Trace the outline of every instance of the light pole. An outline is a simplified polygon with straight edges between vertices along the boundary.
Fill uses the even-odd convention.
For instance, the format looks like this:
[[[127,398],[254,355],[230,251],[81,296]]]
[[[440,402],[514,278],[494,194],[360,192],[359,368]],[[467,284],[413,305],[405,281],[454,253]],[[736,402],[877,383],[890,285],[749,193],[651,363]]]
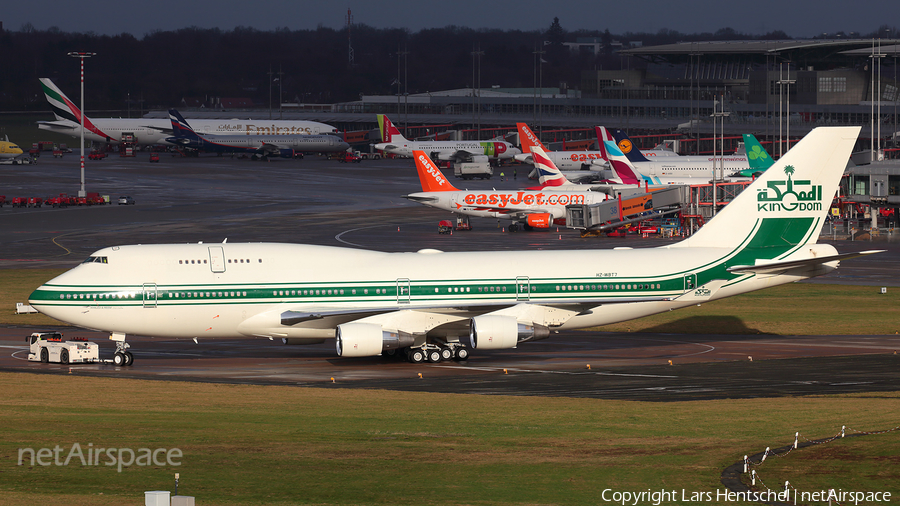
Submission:
[[[85,115],[84,102],[84,59],[97,55],[92,52],[69,52],[68,56],[80,59],[80,79],[81,83],[80,90],[80,106],[81,140],[80,163],[80,189],[78,193],[78,197],[86,197],[85,182],[85,171],[84,166],[85,162],[84,151],[84,119]]]

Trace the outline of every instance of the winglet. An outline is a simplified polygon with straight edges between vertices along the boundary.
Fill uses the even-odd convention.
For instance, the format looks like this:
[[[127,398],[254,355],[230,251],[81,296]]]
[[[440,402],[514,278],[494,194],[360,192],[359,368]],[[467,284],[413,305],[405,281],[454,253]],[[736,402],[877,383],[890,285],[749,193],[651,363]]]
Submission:
[[[422,188],[423,192],[458,191],[444,176],[443,174],[424,151],[414,149],[413,154]]]

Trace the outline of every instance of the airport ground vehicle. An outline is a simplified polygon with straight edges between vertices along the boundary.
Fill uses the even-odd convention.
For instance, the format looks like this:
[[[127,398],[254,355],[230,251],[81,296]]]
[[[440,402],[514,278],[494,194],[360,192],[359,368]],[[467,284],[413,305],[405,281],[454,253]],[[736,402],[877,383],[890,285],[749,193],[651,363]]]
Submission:
[[[151,152],[149,159],[150,162],[159,162],[160,160],[158,152]]]
[[[27,201],[27,207],[31,207],[38,208],[42,206],[43,204],[43,199],[39,197],[30,197]]]
[[[54,149],[52,155],[53,153],[54,158],[61,158],[63,155],[63,151],[57,148],[58,149]]]
[[[345,152],[340,155],[338,159],[341,163],[348,163],[352,162],[356,163],[360,163],[362,159],[361,157],[354,153]]]
[[[472,179],[476,178],[489,179],[493,176],[493,170],[489,162],[485,161],[480,161],[478,162],[471,162],[453,163],[454,173],[457,178],[466,179]]]
[[[451,234],[453,229],[452,221],[448,220],[441,220],[438,225],[439,234]]]
[[[105,152],[99,151],[92,151],[87,157],[91,160],[100,160],[107,157],[108,156]]]
[[[100,362],[99,353],[99,346],[95,343],[77,339],[70,341],[64,341],[61,332],[46,332],[44,333],[33,333],[26,339],[29,344],[29,351],[28,360],[46,363],[60,363],[64,364],[75,363],[87,363]],[[132,360],[127,356],[122,359]]]
[[[134,199],[130,196],[120,196],[118,200],[118,205],[134,205],[135,203]]]
[[[6,201],[6,197],[2,195],[0,195],[0,207],[4,207],[2,206],[5,205]]]
[[[381,154],[377,152],[371,153],[356,151],[355,154],[362,159],[367,160],[371,159],[374,160],[378,160],[381,158]]]
[[[26,207],[28,198],[23,197],[16,197],[12,199],[11,203],[12,207]]]

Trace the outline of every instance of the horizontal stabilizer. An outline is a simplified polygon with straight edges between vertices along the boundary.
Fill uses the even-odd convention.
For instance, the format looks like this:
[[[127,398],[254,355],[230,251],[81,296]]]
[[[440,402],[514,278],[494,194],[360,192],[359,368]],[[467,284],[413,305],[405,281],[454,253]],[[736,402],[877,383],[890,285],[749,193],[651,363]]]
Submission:
[[[743,274],[749,273],[760,274],[774,274],[798,267],[817,265],[849,259],[882,252],[886,250],[871,250],[861,252],[849,253],[804,259],[799,260],[768,262],[752,265],[734,266],[727,269],[728,272]]]

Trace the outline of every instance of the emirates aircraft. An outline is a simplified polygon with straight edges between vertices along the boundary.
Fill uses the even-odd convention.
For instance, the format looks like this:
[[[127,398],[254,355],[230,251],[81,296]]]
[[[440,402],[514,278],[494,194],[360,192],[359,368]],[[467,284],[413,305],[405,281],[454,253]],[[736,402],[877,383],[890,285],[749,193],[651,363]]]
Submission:
[[[445,161],[466,162],[485,162],[492,160],[512,159],[520,153],[519,149],[504,141],[438,141],[434,140],[422,141],[407,140],[392,123],[386,115],[379,114],[377,117],[382,138],[382,142],[375,145],[375,149],[389,153],[405,156],[412,156],[414,150],[422,150],[433,158]]]
[[[170,119],[128,118],[89,118],[85,116],[85,139],[95,142],[112,143],[119,143],[124,136],[131,138],[139,145],[171,144],[165,140],[174,136]],[[192,119],[191,123],[198,133],[205,134],[232,135],[307,135],[336,134],[335,128],[329,125],[312,121],[282,120]],[[37,125],[40,129],[77,137],[81,136],[81,110],[48,78],[41,78],[40,82],[47,100],[50,104],[56,117],[56,121],[39,121]]]
[[[655,248],[454,252],[426,249],[408,253],[388,253],[350,248],[275,243],[167,244],[115,245],[98,250],[78,266],[46,282],[31,294],[28,303],[44,314],[76,326],[109,332],[117,348],[115,362],[122,365],[133,361],[125,341],[127,335],[206,339],[235,338],[281,338],[309,343],[335,338],[338,356],[361,357],[402,352],[413,362],[468,358],[469,351],[514,348],[526,342],[550,337],[554,332],[615,323],[826,274],[836,269],[842,260],[878,252],[868,251],[839,254],[833,245],[816,243],[860,127],[820,127],[811,132],[696,233],[682,241]]]

